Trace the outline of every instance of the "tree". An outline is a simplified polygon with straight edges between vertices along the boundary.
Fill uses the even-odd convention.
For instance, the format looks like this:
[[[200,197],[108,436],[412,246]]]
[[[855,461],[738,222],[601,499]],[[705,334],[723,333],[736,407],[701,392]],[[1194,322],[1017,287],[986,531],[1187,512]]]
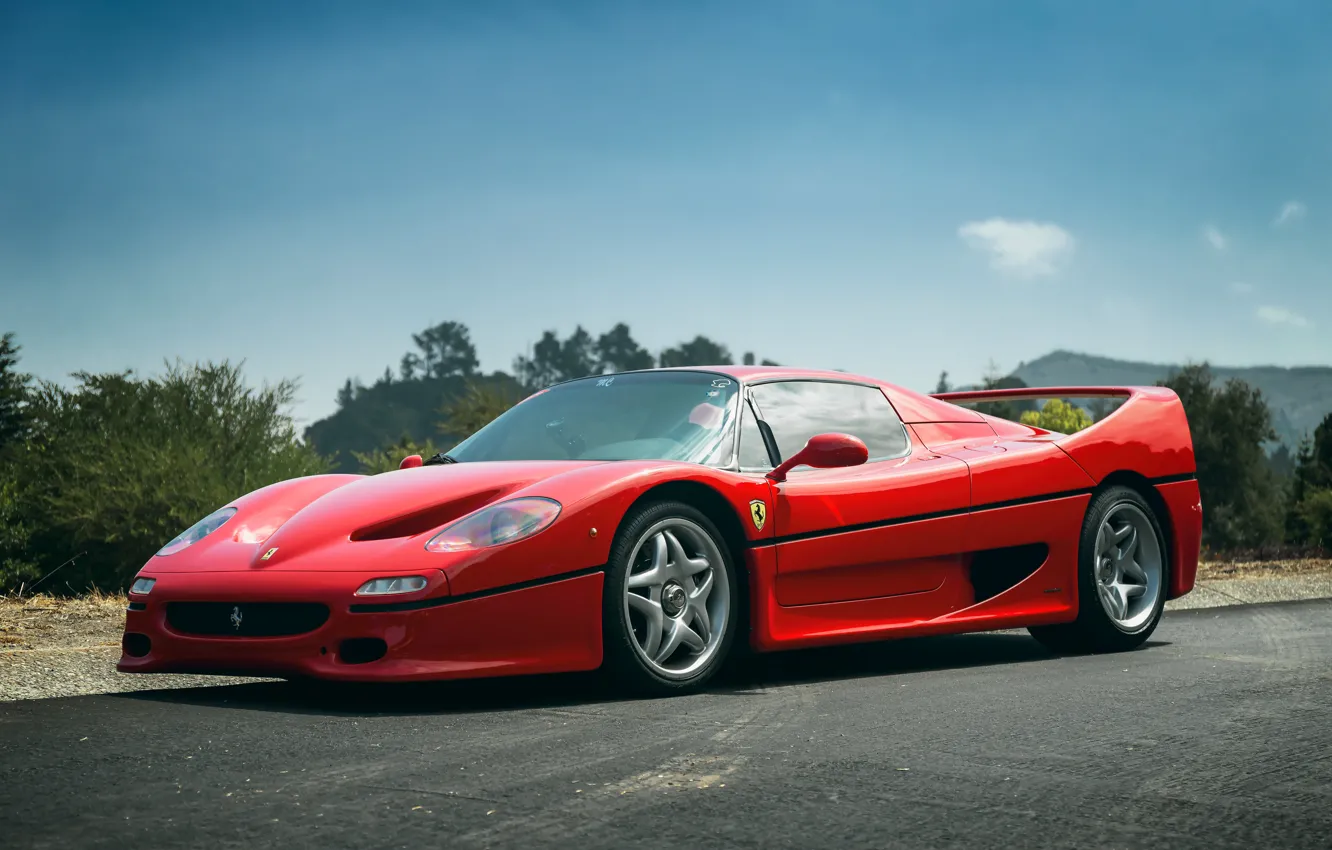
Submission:
[[[445,417],[439,424],[439,432],[459,441],[476,432],[513,406],[519,399],[504,386],[493,383],[469,382],[463,394],[445,404],[440,411]]]
[[[662,367],[681,367],[719,365],[728,365],[733,362],[731,354],[724,346],[698,334],[693,340],[682,343],[676,347],[663,350],[660,355],[659,362]]]
[[[339,390],[336,397],[336,402],[339,408],[344,408],[350,405],[354,400],[356,396],[357,388],[354,384],[352,379],[349,378]]]
[[[1089,415],[1081,408],[1059,399],[1051,399],[1038,411],[1027,411],[1021,414],[1020,419],[1021,423],[1062,434],[1071,434],[1090,426],[1093,422]]]
[[[1286,521],[1287,536],[1294,542],[1322,545],[1332,544],[1332,540],[1318,530],[1321,507],[1328,497],[1320,495],[1332,491],[1332,413],[1328,413],[1316,428],[1312,436],[1304,439],[1297,450],[1291,482]]]
[[[7,448],[21,442],[26,432],[28,395],[31,376],[17,371],[21,347],[14,342],[15,334],[7,331],[0,339],[0,453],[4,453]]]
[[[561,345],[559,363],[562,380],[569,380],[600,373],[604,370],[600,365],[595,343],[591,335],[579,324],[575,330]]]
[[[1215,386],[1207,363],[1189,365],[1158,384],[1174,390],[1184,406],[1192,436],[1199,485],[1205,509],[1203,513],[1205,543],[1215,549],[1260,546],[1280,542],[1282,535],[1279,483],[1267,465],[1263,444],[1275,439],[1270,410],[1260,391],[1240,379],[1231,379],[1219,387]]]
[[[422,362],[420,357],[413,353],[409,352],[404,354],[400,360],[399,369],[402,380],[406,381],[415,380],[418,372],[422,370]]]
[[[597,372],[621,372],[653,368],[654,362],[652,354],[638,344],[631,336],[629,327],[623,323],[618,323],[611,330],[599,336],[595,347]]]
[[[1302,542],[1324,549],[1332,548],[1332,489],[1322,489],[1308,495],[1298,503],[1297,508],[1302,524],[1304,536]]]
[[[7,483],[10,521],[28,528],[27,552],[0,551],[0,585],[14,587],[75,559],[42,589],[120,589],[154,552],[188,525],[243,494],[278,481],[327,471],[328,463],[298,439],[288,410],[297,387],[291,381],[255,390],[245,384],[239,365],[225,364],[171,365],[161,377],[143,380],[132,373],[76,374],[72,389],[42,381],[31,394],[31,433]]]
[[[532,391],[564,381],[601,373],[600,358],[590,334],[580,324],[567,339],[561,341],[554,330],[546,330],[533,348],[531,357],[520,356],[514,360],[514,369],[523,385]]]
[[[951,387],[948,381],[948,372],[945,370],[940,373],[938,381],[934,390],[934,393],[939,394],[951,392]]]
[[[446,321],[413,335],[413,340],[422,353],[417,360],[412,361],[412,374],[419,366],[427,377],[439,378],[455,376],[469,377],[475,374],[479,364],[474,346],[470,339],[470,332],[466,326],[458,322]]]
[[[546,330],[532,348],[531,356],[519,355],[514,362],[514,370],[520,382],[526,387],[534,390],[548,386],[561,381],[559,363],[561,356],[561,346],[559,338],[553,330]]]

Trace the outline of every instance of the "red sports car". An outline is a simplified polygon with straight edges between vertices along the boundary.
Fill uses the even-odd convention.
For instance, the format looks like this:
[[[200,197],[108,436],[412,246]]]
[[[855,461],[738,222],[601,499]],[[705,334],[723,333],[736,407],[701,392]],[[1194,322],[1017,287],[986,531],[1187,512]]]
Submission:
[[[577,379],[534,394],[446,453],[377,476],[324,475],[284,481],[244,495],[180,534],[146,564],[133,582],[119,671],[202,672],[363,681],[440,679],[604,669],[624,685],[655,694],[696,689],[744,650],[759,652],[898,637],[1023,627],[1056,651],[1118,651],[1142,645],[1161,617],[1164,602],[1192,589],[1199,555],[1202,515],[1189,427],[1177,396],[1164,387],[978,391],[929,396],[845,373],[776,368],[720,367],[650,370]],[[977,413],[959,402],[1090,397],[1122,398],[1115,412],[1072,436]]]

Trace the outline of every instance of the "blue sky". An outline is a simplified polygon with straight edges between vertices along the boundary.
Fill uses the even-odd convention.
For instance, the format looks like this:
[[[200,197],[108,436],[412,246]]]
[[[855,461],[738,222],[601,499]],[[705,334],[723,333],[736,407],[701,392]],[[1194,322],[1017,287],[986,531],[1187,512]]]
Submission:
[[[602,331],[621,320],[653,351],[700,333],[785,363],[858,371],[928,390],[942,368],[963,381],[1061,347],[1139,360],[1291,365],[1332,363],[1332,50],[1332,5],[1325,2],[1024,2],[845,2],[370,3],[140,2],[8,4],[0,14],[0,329],[18,332],[28,370],[54,380],[80,369],[158,371],[166,358],[245,360],[252,380],[301,379],[301,421],[331,413],[336,388],[350,375],[370,381],[411,346],[410,333],[447,318],[469,324],[485,369],[503,368],[545,329]]]

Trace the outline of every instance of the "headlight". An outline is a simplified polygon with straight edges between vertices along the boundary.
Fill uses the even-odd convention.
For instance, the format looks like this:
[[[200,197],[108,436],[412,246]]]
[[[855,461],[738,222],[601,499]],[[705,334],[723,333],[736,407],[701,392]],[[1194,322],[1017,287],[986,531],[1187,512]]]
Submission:
[[[150,578],[140,577],[135,579],[130,589],[130,594],[145,595],[150,593],[155,583],[155,578]]]
[[[167,544],[157,552],[157,556],[167,556],[180,551],[199,541],[220,527],[229,519],[236,514],[238,509],[234,507],[227,507],[214,512],[187,529]]]
[[[484,508],[455,523],[437,534],[426,545],[426,550],[434,552],[451,552],[478,549],[516,541],[532,536],[548,527],[559,515],[562,506],[557,502],[547,498],[530,497],[514,499]]]
[[[368,581],[357,590],[355,596],[367,596],[390,595],[414,592],[424,589],[427,584],[426,578],[419,576],[409,576],[405,577],[381,578]]]

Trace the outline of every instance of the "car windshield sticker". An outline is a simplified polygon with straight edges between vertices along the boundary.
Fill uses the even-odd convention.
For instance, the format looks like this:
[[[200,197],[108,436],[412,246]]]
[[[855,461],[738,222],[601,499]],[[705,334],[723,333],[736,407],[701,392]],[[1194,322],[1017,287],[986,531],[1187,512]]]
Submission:
[[[712,380],[712,386],[716,388],[723,388],[728,386],[732,383],[730,380],[722,378]]]
[[[601,387],[610,387],[614,380],[614,377],[610,377],[606,378],[597,379],[596,386]]]

